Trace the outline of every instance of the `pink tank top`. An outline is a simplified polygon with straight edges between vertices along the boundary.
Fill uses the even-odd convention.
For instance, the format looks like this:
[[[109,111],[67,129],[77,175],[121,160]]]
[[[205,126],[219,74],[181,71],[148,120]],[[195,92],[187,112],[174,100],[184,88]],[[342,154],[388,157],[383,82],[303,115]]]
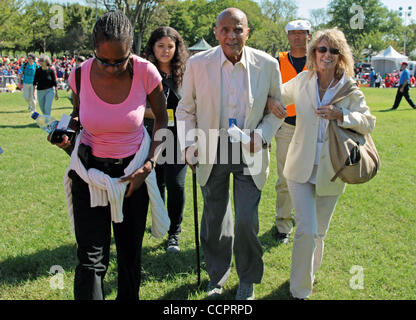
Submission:
[[[110,104],[100,99],[96,94],[90,82],[90,73],[92,64],[94,57],[82,64],[81,71],[80,118],[84,131],[81,139],[81,143],[91,146],[93,155],[97,157],[118,159],[127,157],[137,152],[144,136],[144,131],[143,120],[146,103],[146,98],[156,87],[161,81],[161,77],[156,67],[150,62],[137,56],[133,55],[134,67],[132,83],[129,95],[121,104]],[[74,67],[69,76],[69,84],[73,91],[76,92],[75,77],[75,69]]]

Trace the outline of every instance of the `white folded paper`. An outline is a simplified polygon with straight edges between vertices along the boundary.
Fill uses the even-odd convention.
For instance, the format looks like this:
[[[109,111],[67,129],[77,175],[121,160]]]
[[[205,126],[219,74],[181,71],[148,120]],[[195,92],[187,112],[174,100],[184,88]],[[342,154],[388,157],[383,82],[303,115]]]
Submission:
[[[243,142],[241,143],[246,144],[250,143],[251,139],[249,135],[248,135],[239,128],[233,124],[227,131],[231,138],[232,138],[231,141],[234,142]]]
[[[57,129],[66,130],[68,127],[71,120],[71,116],[70,116],[66,114],[62,114],[62,116],[57,126]]]

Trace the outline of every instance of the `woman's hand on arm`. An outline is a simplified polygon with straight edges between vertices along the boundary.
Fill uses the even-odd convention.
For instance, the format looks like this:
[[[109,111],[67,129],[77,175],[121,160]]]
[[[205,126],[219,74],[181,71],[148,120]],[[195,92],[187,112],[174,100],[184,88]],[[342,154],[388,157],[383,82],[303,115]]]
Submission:
[[[276,116],[277,118],[282,119],[287,117],[287,113],[283,105],[278,101],[270,97],[268,97],[266,105],[270,112]]]

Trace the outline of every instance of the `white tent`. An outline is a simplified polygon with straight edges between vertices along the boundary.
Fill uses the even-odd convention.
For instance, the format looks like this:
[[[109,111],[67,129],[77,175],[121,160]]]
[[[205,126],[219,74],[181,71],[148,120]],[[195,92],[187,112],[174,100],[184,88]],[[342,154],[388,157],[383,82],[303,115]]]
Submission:
[[[372,57],[371,63],[375,70],[375,72],[379,72],[383,76],[387,73],[391,73],[395,70],[400,70],[400,63],[404,61],[408,61],[408,57],[400,54],[390,45],[388,48],[381,52],[377,55]]]

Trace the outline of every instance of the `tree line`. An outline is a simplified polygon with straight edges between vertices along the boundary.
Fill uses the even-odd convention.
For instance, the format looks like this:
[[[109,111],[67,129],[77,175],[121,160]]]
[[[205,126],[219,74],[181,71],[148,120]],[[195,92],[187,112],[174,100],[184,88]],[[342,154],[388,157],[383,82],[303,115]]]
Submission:
[[[108,10],[115,9],[123,10],[135,27],[134,51],[140,55],[152,30],[161,25],[169,25],[180,32],[189,47],[203,38],[214,47],[217,43],[212,31],[218,13],[228,7],[237,7],[246,12],[249,21],[250,35],[247,45],[263,50],[273,55],[289,48],[284,28],[288,21],[301,18],[298,14],[297,2],[285,0],[265,0],[261,1],[243,0],[85,0],[85,6],[77,3],[57,4],[40,0],[27,1],[21,0],[0,0],[0,55],[15,54],[21,52],[47,52],[52,55],[79,54],[88,55],[92,49],[91,34],[96,18]],[[392,11],[383,6],[380,0],[331,0],[327,8],[312,10],[310,19],[314,30],[335,26],[343,30],[352,49],[356,60],[360,61],[368,55],[374,54],[390,45],[401,53],[406,30],[406,51],[407,55],[416,49],[416,24],[412,23],[405,28],[396,11]],[[357,6],[363,10],[356,10]]]

